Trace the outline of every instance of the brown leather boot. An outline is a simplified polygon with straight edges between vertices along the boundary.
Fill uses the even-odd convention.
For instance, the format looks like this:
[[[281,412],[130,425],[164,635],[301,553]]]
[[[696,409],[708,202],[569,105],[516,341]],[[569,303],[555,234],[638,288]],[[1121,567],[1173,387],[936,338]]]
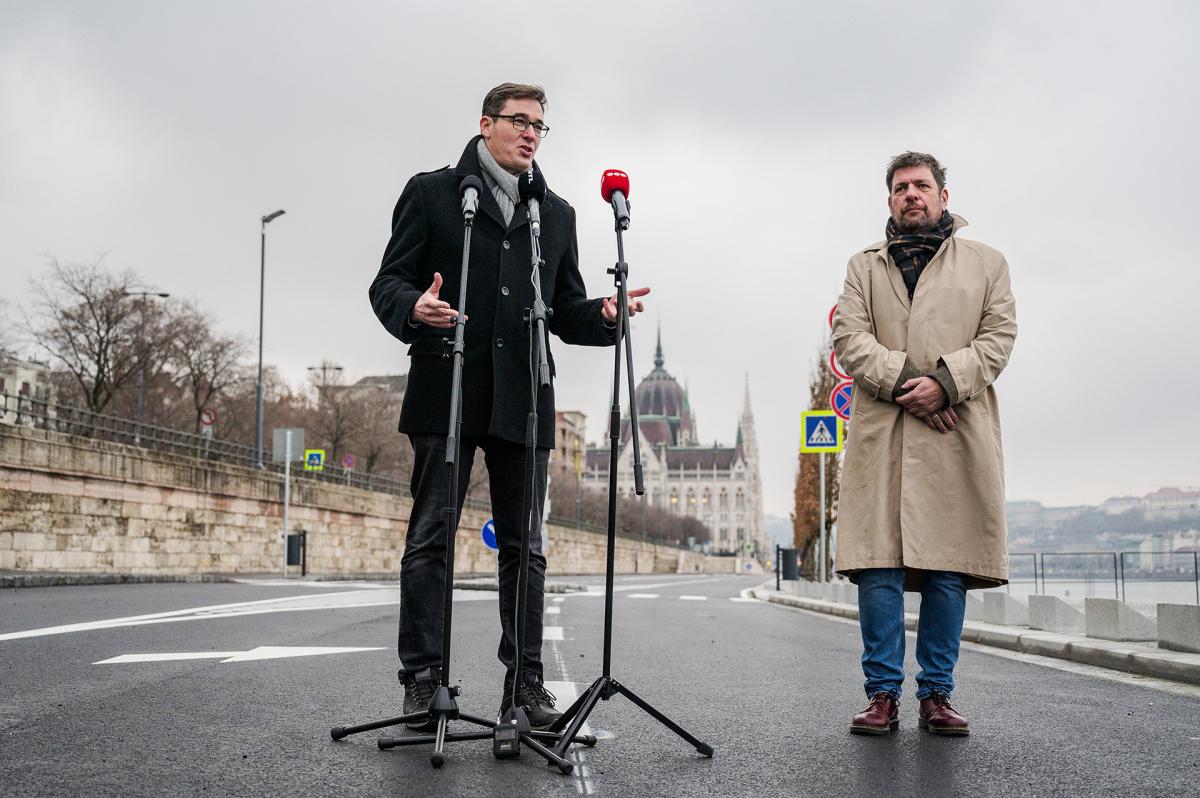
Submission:
[[[878,692],[872,696],[868,708],[853,717],[850,727],[851,733],[860,734],[885,735],[898,728],[898,703],[888,692]]]
[[[946,696],[934,692],[930,697],[920,700],[918,723],[919,727],[933,734],[946,735],[968,735],[970,731],[968,720],[960,714],[950,705]]]

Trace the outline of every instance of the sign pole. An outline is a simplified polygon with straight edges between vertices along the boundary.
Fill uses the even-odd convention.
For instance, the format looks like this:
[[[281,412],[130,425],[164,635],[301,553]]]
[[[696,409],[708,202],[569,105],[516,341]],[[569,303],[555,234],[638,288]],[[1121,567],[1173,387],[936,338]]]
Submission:
[[[826,526],[825,522],[826,510],[826,498],[825,467],[826,460],[825,452],[820,452],[820,499],[819,503],[820,523],[819,555],[820,559],[820,582],[826,582]]]
[[[290,465],[292,457],[292,432],[289,428],[285,433],[285,475],[283,519],[283,532],[282,536],[283,546],[283,563],[282,567],[283,577],[287,579],[287,540],[290,494]]]

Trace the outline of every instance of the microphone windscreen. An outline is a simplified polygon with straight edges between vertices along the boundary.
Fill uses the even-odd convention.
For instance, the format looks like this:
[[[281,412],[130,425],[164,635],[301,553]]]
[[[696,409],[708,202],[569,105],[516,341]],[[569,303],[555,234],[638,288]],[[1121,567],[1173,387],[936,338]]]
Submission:
[[[467,175],[460,183],[459,187],[460,195],[464,194],[468,188],[472,188],[481,194],[483,191],[483,184],[479,177],[475,175]]]
[[[520,173],[518,180],[518,187],[519,197],[522,201],[535,200],[540,203],[545,201],[547,191],[547,187],[541,172],[531,168],[530,170]]]
[[[629,196],[629,179],[627,174],[620,170],[612,169],[610,170],[605,170],[602,176],[601,193],[605,202],[611,202],[613,191],[620,191],[627,199]]]

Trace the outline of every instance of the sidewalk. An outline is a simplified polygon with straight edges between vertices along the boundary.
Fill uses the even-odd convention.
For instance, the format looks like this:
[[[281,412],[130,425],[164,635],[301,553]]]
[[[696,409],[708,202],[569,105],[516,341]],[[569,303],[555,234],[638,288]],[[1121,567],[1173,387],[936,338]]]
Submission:
[[[1077,635],[1060,634],[1033,630],[1027,627],[1003,626],[975,621],[965,621],[961,639],[973,643],[1163,679],[1200,685],[1200,654],[1181,653],[1162,649],[1153,644],[1132,642],[1114,642]],[[857,605],[803,597],[773,590],[764,585],[751,591],[755,598],[786,606],[858,620]],[[906,629],[915,630],[918,618],[917,614],[905,613]]]

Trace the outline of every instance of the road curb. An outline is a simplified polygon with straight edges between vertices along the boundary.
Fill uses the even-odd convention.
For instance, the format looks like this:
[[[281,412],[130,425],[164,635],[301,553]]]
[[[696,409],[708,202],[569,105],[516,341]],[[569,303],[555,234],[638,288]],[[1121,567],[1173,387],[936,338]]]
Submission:
[[[961,639],[982,645],[1065,660],[1107,669],[1149,676],[1166,680],[1200,685],[1200,654],[1183,653],[1130,643],[1120,643],[1028,629],[1024,627],[1009,627],[971,621],[966,621]],[[856,605],[800,597],[755,588],[752,592],[755,598],[786,606],[858,620],[858,610]],[[910,631],[916,628],[917,615],[906,614],[905,625]]]
[[[76,574],[51,573],[47,574],[8,574],[0,575],[0,589],[9,588],[67,586],[149,583],[221,583],[233,581],[230,576],[205,574],[167,575],[115,574]]]

